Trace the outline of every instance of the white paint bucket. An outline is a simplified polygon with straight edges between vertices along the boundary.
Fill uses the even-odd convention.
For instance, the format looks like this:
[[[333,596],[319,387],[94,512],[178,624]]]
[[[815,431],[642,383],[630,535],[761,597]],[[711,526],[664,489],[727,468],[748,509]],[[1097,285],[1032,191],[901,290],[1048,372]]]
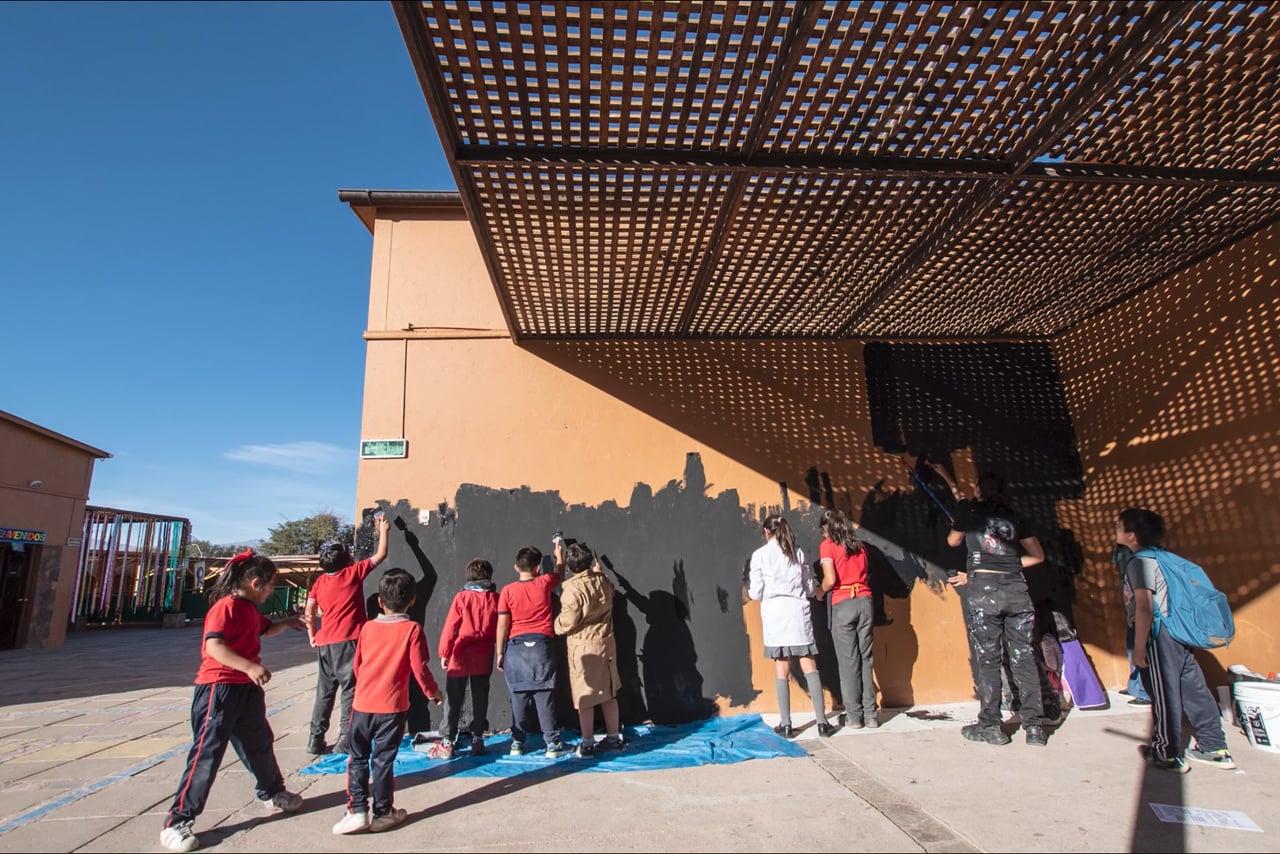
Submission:
[[[1255,747],[1274,752],[1280,752],[1280,683],[1240,681],[1233,685],[1233,694],[1248,739]]]

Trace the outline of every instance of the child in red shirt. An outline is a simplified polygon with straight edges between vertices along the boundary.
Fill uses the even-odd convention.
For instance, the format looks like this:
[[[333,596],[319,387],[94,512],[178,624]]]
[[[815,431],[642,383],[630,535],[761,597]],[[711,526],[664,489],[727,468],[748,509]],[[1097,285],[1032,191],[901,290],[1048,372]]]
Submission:
[[[365,577],[387,557],[389,522],[380,511],[375,517],[379,544],[369,559],[355,562],[346,545],[338,541],[328,541],[320,547],[319,562],[324,572],[314,582],[308,595],[303,617],[313,647],[317,648],[318,672],[316,696],[310,727],[308,753],[322,755],[334,750],[339,753],[348,753],[346,734],[355,686],[352,663],[360,630],[367,618],[363,588]],[[338,741],[332,749],[325,742],[335,698],[341,688]],[[322,617],[319,629],[314,628],[317,612]]]
[[[400,825],[407,818],[406,810],[394,808],[394,762],[404,734],[409,703],[409,681],[411,673],[432,703],[442,703],[438,687],[428,668],[428,648],[420,625],[405,614],[415,601],[413,575],[402,569],[390,569],[382,576],[379,586],[379,605],[384,612],[361,628],[354,660],[356,687],[349,733],[348,808],[342,819],[333,828],[334,834],[350,834],[366,830],[378,832]],[[371,767],[373,814],[369,814]]]
[[[868,581],[868,561],[866,549],[856,534],[855,526],[840,510],[828,510],[822,516],[821,529],[824,536],[819,549],[822,571],[821,593],[830,592],[829,621],[837,659],[841,691],[845,708],[845,726],[850,729],[878,727],[876,692],[873,676],[873,632],[874,612],[872,594]]]
[[[487,712],[497,630],[498,595],[492,581],[493,569],[488,560],[474,559],[467,564],[465,571],[466,584],[454,597],[440,636],[439,652],[446,675],[445,687],[446,701],[445,721],[441,729],[442,738],[427,754],[433,758],[448,759],[452,757],[467,686],[471,686],[472,720],[468,727],[472,755],[485,753],[484,733],[488,727]]]
[[[537,549],[528,545],[518,551],[514,567],[519,579],[504,587],[499,596],[496,647],[497,669],[504,672],[509,688],[513,718],[510,755],[523,756],[526,731],[533,722],[528,706],[536,706],[537,721],[543,733],[548,759],[564,755],[567,751],[555,721],[554,698],[556,663],[552,645],[553,633],[551,598],[562,577],[564,564],[561,540],[557,540],[555,546],[555,569],[552,573],[539,574],[543,554]]]
[[[160,841],[165,850],[185,852],[198,848],[199,841],[192,831],[193,821],[202,811],[228,744],[233,744],[245,767],[254,775],[258,800],[270,811],[296,812],[302,804],[302,797],[288,791],[274,754],[274,736],[267,719],[263,689],[272,673],[260,663],[260,637],[277,635],[286,628],[303,629],[298,617],[273,622],[262,615],[256,607],[272,596],[276,567],[270,559],[247,550],[230,559],[208,593],[212,605],[203,622],[202,660],[197,674],[191,715],[193,742],[182,778],[168,813]]]

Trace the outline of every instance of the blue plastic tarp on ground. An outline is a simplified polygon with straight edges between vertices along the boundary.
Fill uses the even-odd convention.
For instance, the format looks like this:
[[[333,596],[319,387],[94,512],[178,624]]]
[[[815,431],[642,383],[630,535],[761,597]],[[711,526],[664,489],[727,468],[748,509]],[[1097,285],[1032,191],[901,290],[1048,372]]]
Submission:
[[[511,739],[509,733],[486,738],[486,754],[477,757],[463,750],[449,760],[436,760],[413,748],[410,736],[405,737],[398,752],[394,768],[396,776],[413,775],[494,778],[510,777],[545,770],[558,773],[579,772],[645,771],[713,764],[728,764],[754,759],[807,756],[803,748],[778,736],[755,714],[743,714],[676,726],[641,726],[624,728],[628,744],[622,752],[600,752],[591,760],[580,760],[572,753],[554,760],[542,756],[540,737],[531,736],[526,745],[531,752],[519,757],[508,756]],[[302,769],[302,774],[346,774],[347,755],[329,755]],[[565,740],[572,748],[577,742]]]

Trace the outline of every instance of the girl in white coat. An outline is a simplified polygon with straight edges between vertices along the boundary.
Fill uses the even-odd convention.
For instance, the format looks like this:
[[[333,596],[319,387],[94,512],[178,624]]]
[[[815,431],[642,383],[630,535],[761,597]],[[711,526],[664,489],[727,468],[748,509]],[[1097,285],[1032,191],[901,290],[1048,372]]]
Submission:
[[[817,652],[811,618],[809,598],[815,595],[817,584],[787,520],[776,513],[763,521],[764,544],[752,554],[749,567],[748,596],[760,602],[765,657],[775,661],[775,684],[780,714],[780,724],[773,730],[788,739],[795,734],[791,721],[789,679],[790,659],[798,658],[814,708],[819,735],[825,737],[834,733],[835,727],[827,722],[821,683],[814,658]]]

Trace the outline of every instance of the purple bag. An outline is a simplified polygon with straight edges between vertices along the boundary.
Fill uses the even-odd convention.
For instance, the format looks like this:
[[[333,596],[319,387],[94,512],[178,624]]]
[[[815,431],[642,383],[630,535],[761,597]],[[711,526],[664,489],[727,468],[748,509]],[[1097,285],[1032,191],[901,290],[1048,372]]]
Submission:
[[[1108,696],[1079,641],[1075,639],[1061,643],[1063,659],[1063,679],[1072,696],[1075,706],[1082,709],[1106,708],[1109,704]]]

